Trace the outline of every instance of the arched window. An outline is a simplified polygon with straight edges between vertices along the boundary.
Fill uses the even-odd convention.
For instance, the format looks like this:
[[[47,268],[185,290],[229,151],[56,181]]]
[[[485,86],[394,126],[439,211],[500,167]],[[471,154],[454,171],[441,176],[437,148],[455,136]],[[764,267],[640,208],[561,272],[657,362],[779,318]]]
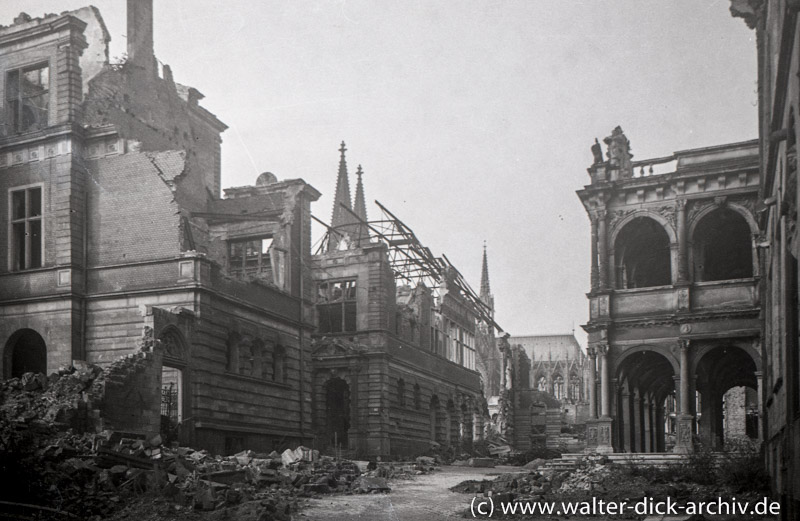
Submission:
[[[625,225],[618,235],[615,242],[616,283],[617,289],[623,289],[649,287],[667,285],[671,282],[670,240],[668,235],[661,224],[650,218],[644,217],[637,217]]]
[[[548,391],[547,386],[547,380],[544,376],[540,376],[537,382],[537,390],[539,391],[546,392]]]
[[[414,409],[419,410],[421,406],[421,390],[419,384],[415,384],[413,390]]]
[[[404,379],[400,378],[397,383],[398,402],[401,407],[403,407],[406,405],[405,394],[405,384]]]
[[[749,278],[753,276],[753,261],[751,231],[747,222],[739,213],[727,208],[720,208],[704,216],[695,229],[693,237],[694,273],[695,282]]]
[[[286,355],[284,347],[278,344],[273,351],[272,366],[272,378],[274,382],[282,383],[286,383]]]
[[[259,339],[254,339],[252,344],[253,362],[253,367],[252,376],[258,378],[265,379],[267,376],[267,368],[264,360],[265,352],[265,347],[263,342]]]
[[[561,375],[557,375],[553,381],[553,393],[556,398],[560,400],[564,399],[564,380]]]

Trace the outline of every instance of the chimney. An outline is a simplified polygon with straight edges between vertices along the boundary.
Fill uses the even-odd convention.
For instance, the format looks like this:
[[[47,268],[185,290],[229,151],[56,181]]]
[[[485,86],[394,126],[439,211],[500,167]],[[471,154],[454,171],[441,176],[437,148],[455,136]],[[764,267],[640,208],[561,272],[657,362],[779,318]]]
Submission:
[[[153,0],[127,0],[127,46],[128,62],[155,73],[156,72],[153,44]]]

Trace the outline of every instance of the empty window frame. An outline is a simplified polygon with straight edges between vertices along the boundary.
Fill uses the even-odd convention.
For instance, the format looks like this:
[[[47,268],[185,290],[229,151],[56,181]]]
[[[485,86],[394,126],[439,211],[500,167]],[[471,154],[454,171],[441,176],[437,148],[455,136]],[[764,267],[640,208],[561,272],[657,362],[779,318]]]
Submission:
[[[46,128],[48,124],[50,82],[49,67],[46,63],[29,67],[12,70],[6,72],[5,96],[8,124],[12,132],[18,133]]]
[[[15,271],[42,267],[43,263],[42,205],[42,186],[37,186],[18,189],[9,190],[9,211],[10,215],[9,224],[9,258],[10,270]]]
[[[329,281],[319,283],[318,288],[317,308],[319,316],[319,333],[355,332],[357,330],[356,319],[357,306],[356,301],[356,279],[349,280]]]
[[[243,240],[229,241],[229,271],[231,275],[240,278],[258,277],[271,273],[270,249],[272,244],[272,237],[263,237],[259,238],[250,238]]]

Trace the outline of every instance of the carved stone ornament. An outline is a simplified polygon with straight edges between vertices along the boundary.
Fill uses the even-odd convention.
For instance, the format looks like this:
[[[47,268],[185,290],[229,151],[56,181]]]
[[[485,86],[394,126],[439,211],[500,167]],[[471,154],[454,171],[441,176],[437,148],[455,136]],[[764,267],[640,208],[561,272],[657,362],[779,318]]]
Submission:
[[[364,346],[341,338],[324,337],[319,339],[314,340],[312,344],[312,352],[313,356],[331,356],[358,355],[364,353],[368,349]]]

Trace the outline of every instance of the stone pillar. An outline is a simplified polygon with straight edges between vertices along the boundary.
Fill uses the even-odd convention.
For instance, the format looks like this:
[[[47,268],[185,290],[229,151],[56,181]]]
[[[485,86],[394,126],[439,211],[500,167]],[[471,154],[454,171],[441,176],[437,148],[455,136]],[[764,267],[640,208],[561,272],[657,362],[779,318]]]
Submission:
[[[597,446],[597,425],[596,427],[597,415],[596,384],[596,348],[590,345],[587,349],[589,368],[588,366],[589,417],[586,423],[586,452],[594,452]]]
[[[763,416],[763,376],[761,371],[756,371],[755,374],[757,381],[757,390],[758,412],[758,438],[759,442],[763,442],[764,439],[763,424],[762,420]]]
[[[588,399],[589,403],[589,419],[593,420],[597,418],[596,382],[596,352],[595,348],[590,346],[587,350],[589,363],[588,380],[588,385],[589,395]]]
[[[634,452],[631,442],[631,398],[626,384],[622,391],[622,402],[621,413],[618,418],[621,416],[622,427],[622,437],[621,444],[624,452]]]
[[[675,205],[676,220],[677,224],[678,258],[678,263],[677,284],[686,283],[689,281],[687,260],[687,242],[686,219],[686,199],[677,199]]]
[[[597,452],[606,453],[613,452],[612,438],[611,434],[612,430],[611,403],[611,386],[609,362],[609,353],[610,349],[608,344],[600,344],[597,348],[600,359],[601,397],[601,406],[600,417],[598,420],[598,441]]]
[[[690,359],[689,355],[690,345],[690,340],[679,339],[680,355],[680,390],[679,413],[677,416],[677,428],[676,443],[674,451],[678,453],[688,453],[693,452],[692,434],[694,417],[691,413],[690,394]]]
[[[609,348],[610,347],[606,344],[597,347],[600,357],[601,389],[601,417],[606,417],[610,418],[610,414],[611,398],[610,399],[611,388],[610,373],[608,360]]]
[[[600,290],[608,289],[608,277],[609,271],[608,262],[607,239],[607,212],[604,208],[597,211],[598,221],[598,242],[598,258],[599,280],[599,286]]]
[[[634,391],[632,403],[632,452],[643,452],[642,437],[642,423],[641,412],[642,410],[640,397],[638,391]]]
[[[591,222],[591,291],[594,292],[599,289],[599,275],[598,252],[598,217],[596,213],[592,213],[590,216]]]
[[[643,429],[644,437],[643,452],[652,452],[652,448],[651,415],[652,412],[650,398],[646,396],[643,401]]]

